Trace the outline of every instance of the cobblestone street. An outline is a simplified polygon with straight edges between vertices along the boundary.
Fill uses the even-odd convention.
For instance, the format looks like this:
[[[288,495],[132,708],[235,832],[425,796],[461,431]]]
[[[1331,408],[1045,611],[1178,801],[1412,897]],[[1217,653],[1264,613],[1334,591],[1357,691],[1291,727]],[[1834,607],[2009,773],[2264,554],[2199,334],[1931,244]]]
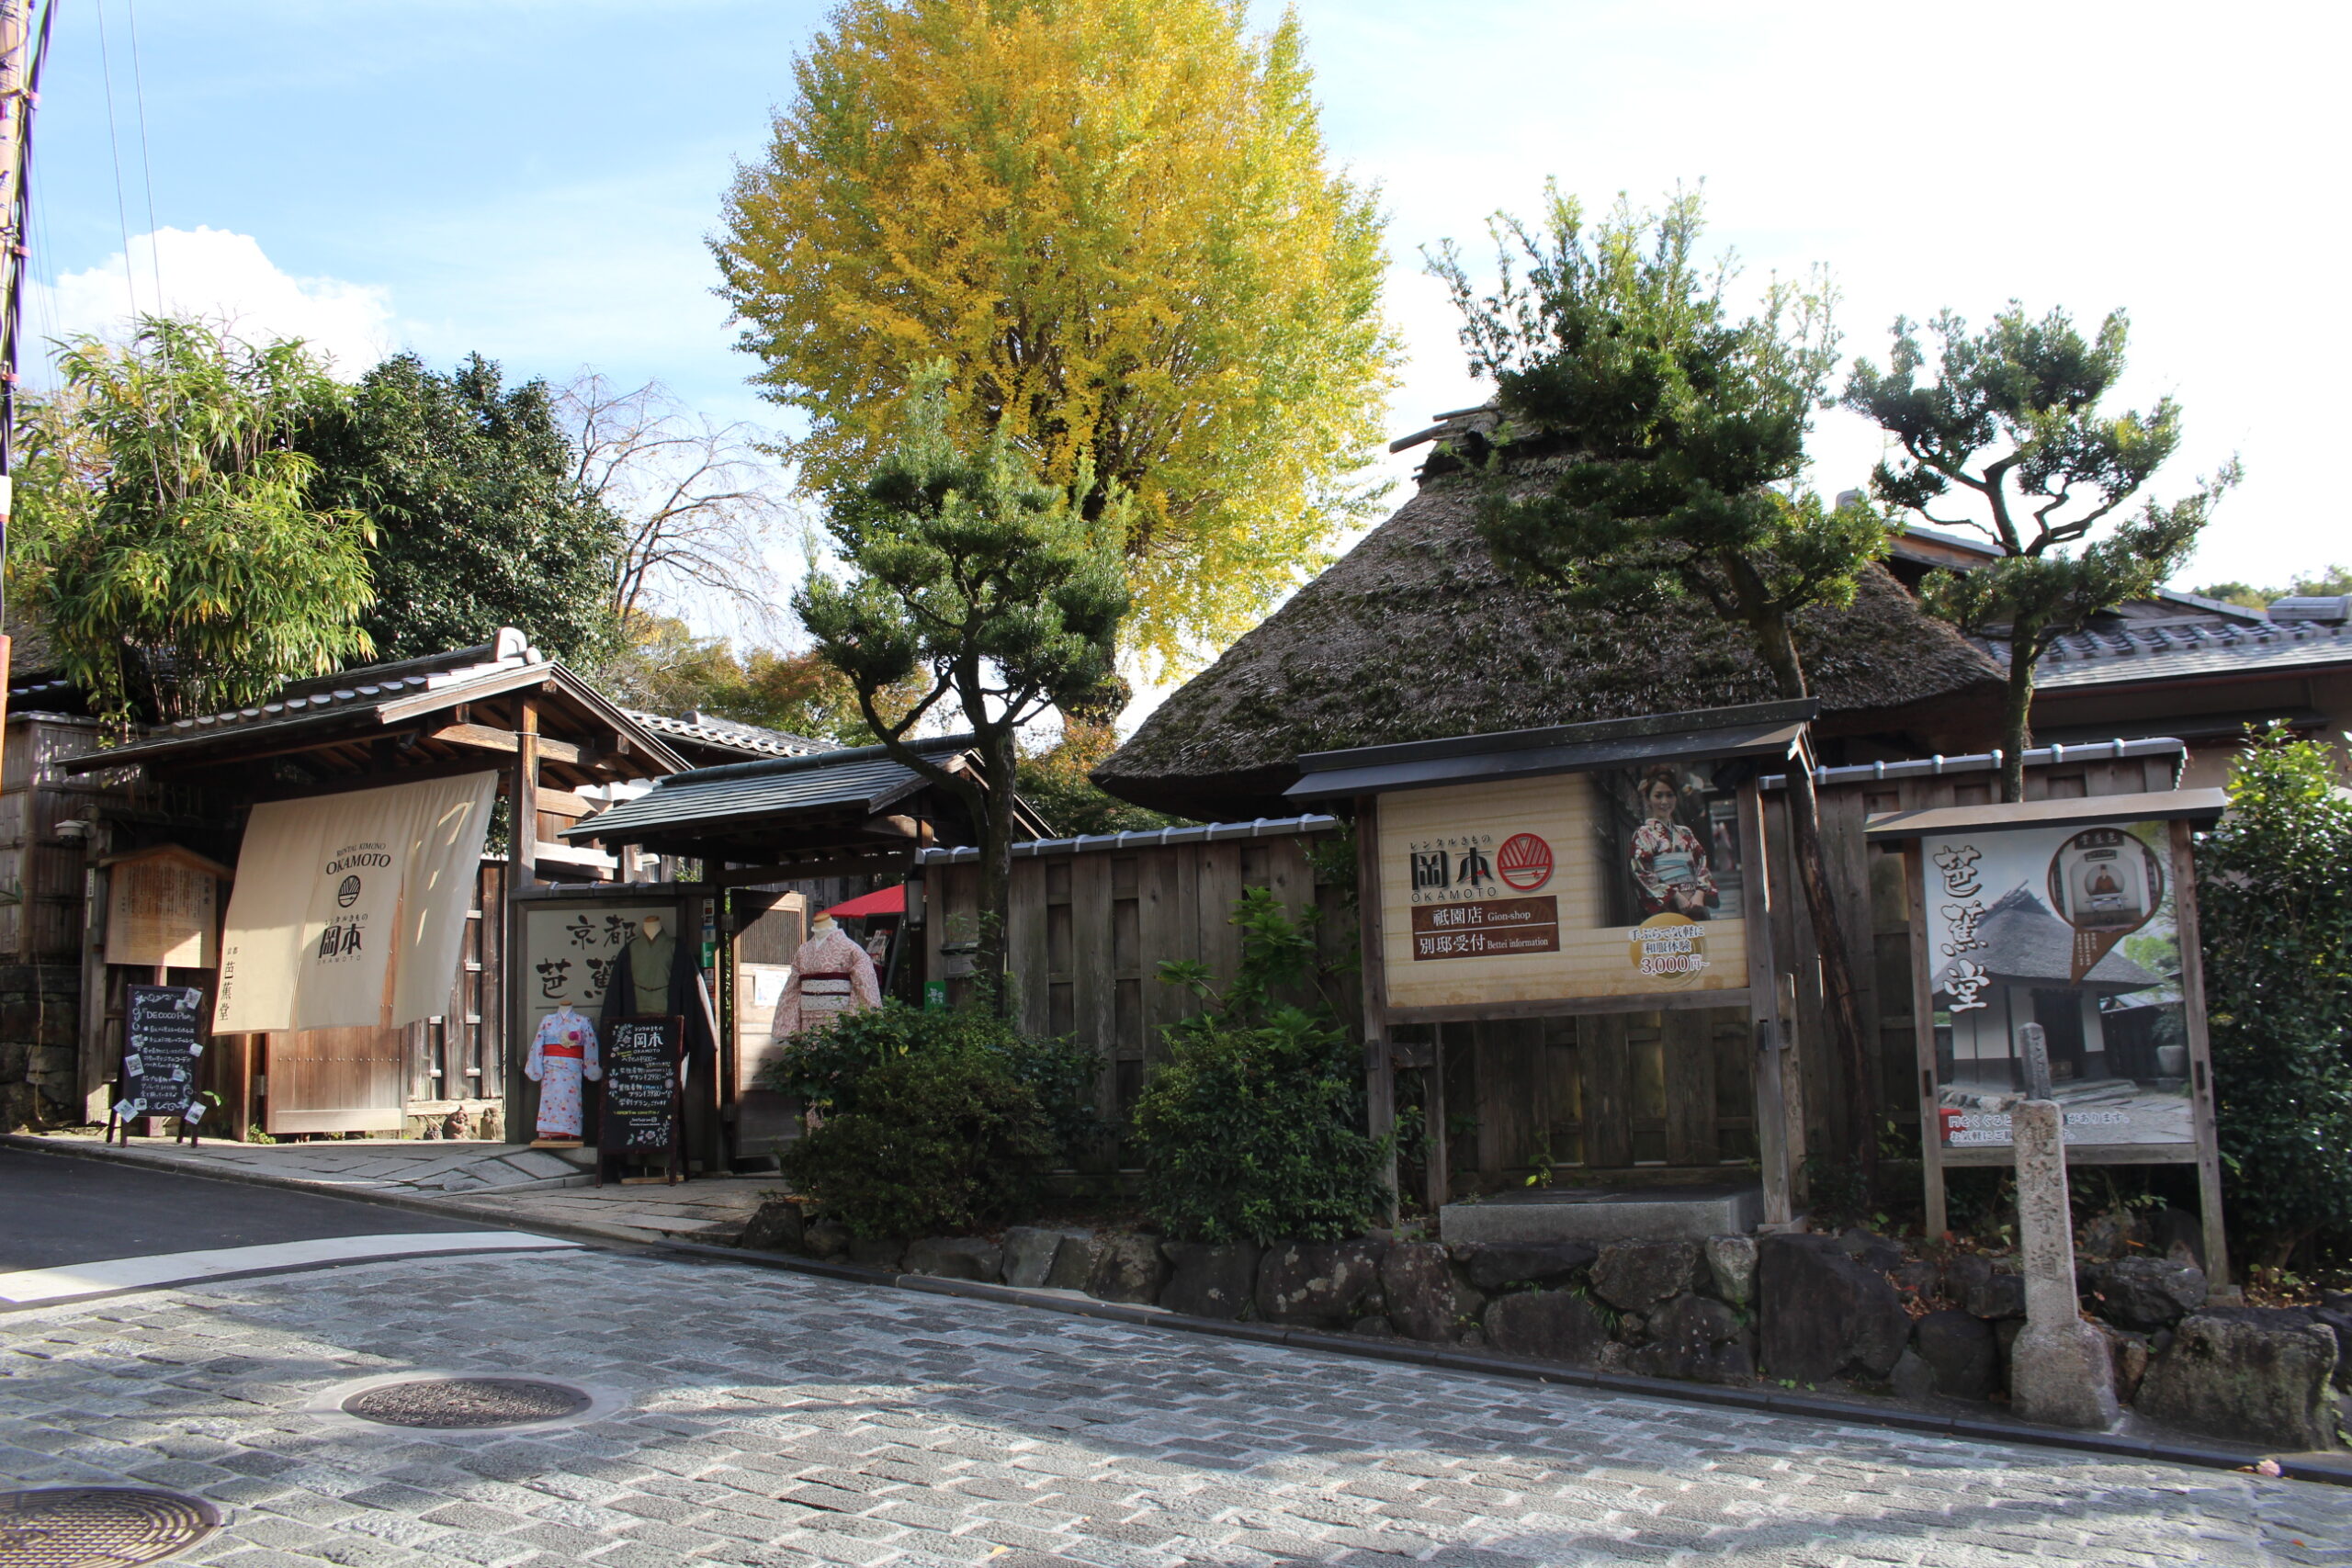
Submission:
[[[2336,1488],[1552,1389],[1077,1320],[1026,1309],[722,1267],[585,1252],[376,1264],[30,1311],[0,1318],[0,1474],[15,1484],[141,1483],[209,1496],[230,1522],[187,1558],[244,1564],[868,1563],[1263,1564],[1301,1562],[1880,1564],[2352,1562],[2352,1494]],[[605,1397],[576,1425],[526,1436],[375,1428],[327,1410],[343,1384],[413,1371],[533,1375],[573,1382]]]

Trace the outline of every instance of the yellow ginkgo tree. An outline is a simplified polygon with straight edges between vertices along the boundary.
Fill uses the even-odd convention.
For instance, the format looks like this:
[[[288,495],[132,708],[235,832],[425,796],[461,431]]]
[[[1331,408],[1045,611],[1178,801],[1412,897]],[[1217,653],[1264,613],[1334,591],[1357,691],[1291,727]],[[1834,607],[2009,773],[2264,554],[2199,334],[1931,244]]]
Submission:
[[[1381,310],[1382,222],[1374,198],[1327,159],[1295,17],[1253,39],[1239,6],[1218,0],[848,0],[796,65],[797,96],[777,113],[766,156],[740,169],[713,245],[764,396],[804,415],[805,431],[783,448],[812,489],[856,484],[909,428],[917,367],[947,364],[954,431],[967,440],[1001,431],[1055,485],[1095,475],[1090,507],[1116,492],[1130,497],[1131,648],[1174,662],[1227,640],[1319,561],[1340,525],[1367,510],[1378,492],[1364,481],[1396,352]]]

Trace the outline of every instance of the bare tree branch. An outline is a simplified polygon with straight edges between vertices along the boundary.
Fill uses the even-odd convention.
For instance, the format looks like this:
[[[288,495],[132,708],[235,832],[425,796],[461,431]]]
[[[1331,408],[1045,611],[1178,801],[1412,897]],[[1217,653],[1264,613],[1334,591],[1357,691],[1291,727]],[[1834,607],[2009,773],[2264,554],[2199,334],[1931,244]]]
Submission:
[[[614,608],[626,616],[704,594],[728,600],[762,621],[771,618],[781,595],[766,590],[765,547],[778,536],[786,480],[757,445],[755,430],[741,423],[721,424],[686,408],[659,381],[622,391],[602,375],[591,371],[560,390],[555,402],[579,453],[576,479],[624,519],[626,547],[612,586]]]

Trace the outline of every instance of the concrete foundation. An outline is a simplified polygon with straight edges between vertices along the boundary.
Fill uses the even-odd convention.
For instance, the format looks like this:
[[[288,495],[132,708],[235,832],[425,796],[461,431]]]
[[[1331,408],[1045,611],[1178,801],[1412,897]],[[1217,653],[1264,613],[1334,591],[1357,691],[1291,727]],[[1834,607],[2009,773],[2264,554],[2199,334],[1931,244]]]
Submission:
[[[1753,1234],[1764,1215],[1761,1186],[1715,1186],[1523,1190],[1446,1205],[1440,1211],[1440,1236],[1447,1244],[1534,1244],[1639,1239],[1699,1241],[1716,1235]]]

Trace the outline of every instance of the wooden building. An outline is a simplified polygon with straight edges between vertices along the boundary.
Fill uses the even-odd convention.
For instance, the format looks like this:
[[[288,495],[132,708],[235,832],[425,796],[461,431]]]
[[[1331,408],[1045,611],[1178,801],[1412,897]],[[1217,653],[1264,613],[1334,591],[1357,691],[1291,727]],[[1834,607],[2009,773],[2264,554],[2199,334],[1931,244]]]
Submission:
[[[567,825],[560,837],[575,845],[630,846],[701,867],[700,880],[666,889],[688,900],[686,922],[710,931],[718,1052],[707,1105],[689,1102],[689,1137],[706,1164],[759,1159],[796,1134],[797,1126],[781,1097],[758,1087],[759,1066],[770,1044],[773,999],[763,1002],[755,980],[787,967],[817,910],[907,878],[924,850],[971,844],[977,837],[958,798],[876,746],[768,757],[677,773],[601,815]],[[967,773],[978,765],[969,736],[945,736],[914,743],[925,760],[952,773]],[[903,928],[883,963],[886,980],[919,996],[922,954],[909,948]],[[608,895],[560,895],[565,902],[642,901],[653,889],[615,887]],[[1015,802],[1016,830],[1035,837],[1044,825],[1024,805]],[[707,1110],[707,1127],[694,1123]]]
[[[1825,1042],[1818,956],[1795,874],[1781,786],[1797,735],[1776,736],[1784,755],[1758,773],[1680,771],[1687,816],[1727,876],[1714,916],[1743,919],[1744,967],[1732,992],[1626,999],[1563,983],[1521,1000],[1426,1000],[1396,1007],[1380,994],[1378,913],[1364,911],[1370,1098],[1418,1105],[1433,1134],[1429,1167],[1406,1179],[1430,1203],[1544,1185],[1706,1184],[1760,1171],[1770,1213],[1799,1201],[1806,1158],[1845,1159],[1886,1120],[1916,1129],[1908,920],[1899,870],[1864,840],[1865,816],[1993,791],[2002,671],[1987,649],[1925,614],[1895,571],[1870,569],[1850,607],[1807,611],[1794,627],[1813,695],[1798,754],[1816,770],[1838,911],[1879,1049],[1856,1096]],[[1707,730],[1723,715],[1764,714],[1776,691],[1747,636],[1698,606],[1638,617],[1573,608],[1499,570],[1475,525],[1479,479],[1464,464],[1485,437],[1475,415],[1407,439],[1438,442],[1416,494],[1390,519],[1164,703],[1093,775],[1108,793],[1152,808],[1222,822],[1292,816],[1308,801],[1350,822],[1369,888],[1385,791],[1429,786],[1433,778],[1337,793],[1312,781],[1335,766],[1460,772],[1449,787],[1510,776],[1492,757],[1548,747],[1575,759],[1539,772],[1560,777],[1638,763],[1677,727]],[[2178,739],[2146,738],[2125,744],[2045,749],[2029,757],[2030,795],[2129,793],[2175,787],[2184,750]],[[1591,932],[1646,925],[1643,912],[1594,904],[1578,918]],[[1531,443],[1518,461],[1537,476],[1558,460]],[[1564,824],[1553,849],[1586,830]],[[1563,950],[1576,922],[1557,915]],[[1851,1104],[1878,1108],[1861,1126]]]
[[[503,1018],[510,893],[540,881],[609,881],[618,858],[563,841],[559,830],[631,790],[687,765],[678,751],[509,627],[489,643],[436,656],[369,666],[289,684],[266,704],[156,727],[124,745],[100,750],[80,727],[53,726],[74,739],[51,761],[35,746],[9,751],[27,758],[37,782],[28,817],[54,835],[59,813],[72,800],[82,882],[73,1095],[62,1108],[79,1119],[102,1120],[120,1046],[124,986],[156,979],[215,989],[218,976],[204,965],[109,963],[114,881],[150,874],[148,851],[168,845],[233,867],[248,815],[255,806],[486,772],[496,773],[507,842],[484,858],[474,890],[461,962],[449,978],[449,1005],[437,1016],[404,1027],[297,1031],[226,1038],[206,1057],[207,1087],[220,1094],[232,1136],[252,1125],[275,1134],[413,1131],[464,1115],[474,1131],[499,1103],[512,1053]]]

